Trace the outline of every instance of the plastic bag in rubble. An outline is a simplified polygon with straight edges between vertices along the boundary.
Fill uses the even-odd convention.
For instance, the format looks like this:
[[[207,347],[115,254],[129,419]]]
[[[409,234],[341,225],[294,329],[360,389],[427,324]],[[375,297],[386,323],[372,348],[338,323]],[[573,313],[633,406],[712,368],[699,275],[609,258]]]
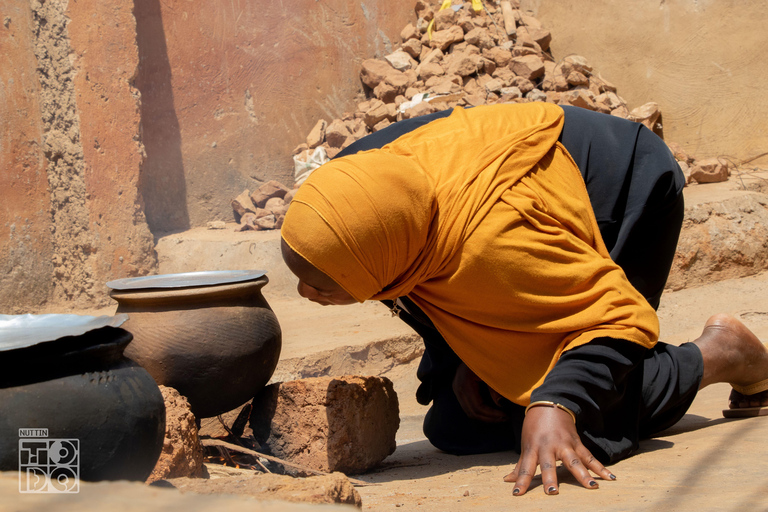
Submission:
[[[330,160],[327,155],[324,147],[317,147],[310,155],[310,150],[306,150],[293,157],[295,166],[294,176],[295,186],[301,185],[314,170]]]

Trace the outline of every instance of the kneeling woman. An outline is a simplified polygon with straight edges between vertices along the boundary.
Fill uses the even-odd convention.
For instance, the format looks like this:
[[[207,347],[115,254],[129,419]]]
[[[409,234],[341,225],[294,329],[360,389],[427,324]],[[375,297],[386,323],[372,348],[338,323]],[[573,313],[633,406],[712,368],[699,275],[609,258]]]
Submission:
[[[718,315],[710,319],[700,339],[680,347],[658,343],[658,322],[655,309],[669,270],[682,218],[681,175],[665,145],[647,130],[629,122],[540,103],[456,109],[404,133],[396,133],[383,145],[338,158],[316,170],[299,190],[291,204],[282,229],[284,261],[299,278],[299,294],[321,304],[348,304],[372,299],[387,301],[425,340],[426,352],[418,373],[423,382],[417,396],[422,403],[434,402],[425,419],[424,432],[435,446],[455,454],[515,449],[522,455],[506,480],[515,482],[513,494],[525,494],[538,465],[545,492],[557,495],[556,461],[560,460],[586,488],[599,487],[589,470],[606,480],[616,478],[603,466],[632,454],[640,439],[670,426],[682,417],[700,388],[717,381],[745,387],[768,377],[768,354],[754,335],[735,319]],[[600,154],[629,156],[622,173],[594,165]],[[764,392],[735,405],[765,405]],[[659,162],[663,168],[642,173]]]

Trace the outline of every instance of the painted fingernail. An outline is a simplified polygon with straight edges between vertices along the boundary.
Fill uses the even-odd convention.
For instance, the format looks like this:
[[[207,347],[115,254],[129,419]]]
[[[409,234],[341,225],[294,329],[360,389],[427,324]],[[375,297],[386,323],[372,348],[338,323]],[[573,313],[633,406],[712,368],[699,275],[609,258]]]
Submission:
[[[551,486],[547,489],[547,493],[550,494],[554,494],[557,492],[557,488],[555,486]]]
[[[609,474],[609,478],[612,480],[616,480],[617,477],[613,474]]]
[[[598,485],[596,481],[592,480],[591,479],[588,483],[590,487],[597,487]]]
[[[513,491],[513,495],[518,495],[520,493],[520,489],[519,488],[515,488]]]

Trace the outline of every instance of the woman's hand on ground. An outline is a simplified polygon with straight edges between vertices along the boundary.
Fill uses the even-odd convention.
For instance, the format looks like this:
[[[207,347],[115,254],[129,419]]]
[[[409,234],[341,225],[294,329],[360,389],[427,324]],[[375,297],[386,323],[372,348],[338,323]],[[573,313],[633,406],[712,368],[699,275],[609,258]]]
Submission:
[[[464,411],[470,418],[489,423],[498,423],[508,420],[503,411],[485,403],[481,393],[482,387],[488,386],[462,362],[457,369],[452,383],[452,387],[459,403]]]
[[[559,494],[559,489],[556,471],[556,464],[559,459],[586,489],[597,489],[599,485],[589,470],[600,476],[604,480],[615,480],[615,476],[598,461],[581,442],[571,416],[567,412],[555,407],[538,406],[530,409],[524,420],[522,432],[521,455],[513,471],[503,479],[508,482],[515,482],[513,495],[523,495],[528,489],[538,466],[540,466],[543,489],[546,494]]]

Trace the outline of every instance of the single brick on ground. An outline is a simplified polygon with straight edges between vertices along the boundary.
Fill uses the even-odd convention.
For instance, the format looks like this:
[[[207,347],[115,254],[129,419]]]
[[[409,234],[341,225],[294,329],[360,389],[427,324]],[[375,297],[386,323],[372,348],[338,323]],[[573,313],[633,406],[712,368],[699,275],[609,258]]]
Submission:
[[[273,455],[293,463],[328,472],[338,471],[348,474],[362,473],[374,467],[396,450],[395,435],[399,426],[399,409],[397,396],[389,379],[381,377],[344,376],[311,378],[273,384],[267,387],[255,398],[251,423],[256,440]]]

